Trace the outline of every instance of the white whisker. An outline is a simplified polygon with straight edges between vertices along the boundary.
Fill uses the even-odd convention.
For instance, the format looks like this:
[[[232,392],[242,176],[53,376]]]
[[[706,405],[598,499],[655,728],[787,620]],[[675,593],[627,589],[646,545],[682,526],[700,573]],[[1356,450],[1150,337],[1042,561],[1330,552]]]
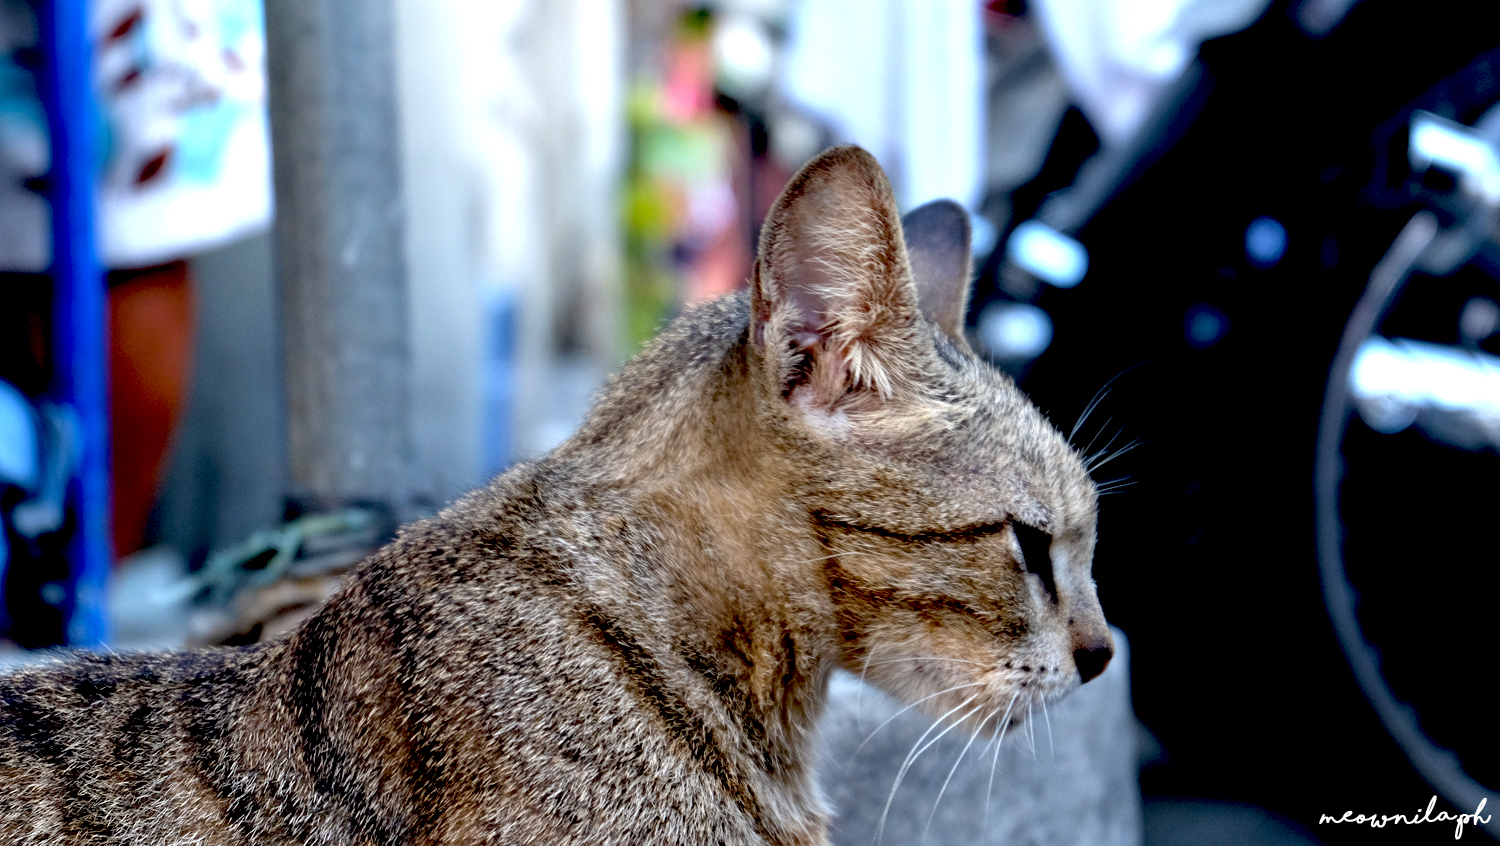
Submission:
[[[1125,445],[1119,449],[1107,455],[1097,456],[1091,459],[1085,463],[1086,472],[1091,474],[1109,462],[1129,452],[1144,443],[1138,439]]]
[[[856,725],[859,731],[863,731],[862,714],[863,693],[866,673],[869,667],[870,659],[877,647],[871,647],[865,654],[865,660],[861,670],[860,677],[861,686],[858,689],[856,695]]]
[[[954,728],[962,724],[962,720],[956,721],[923,745],[923,740],[946,719],[955,712],[970,705],[981,694],[976,694],[938,718],[918,739],[913,745],[913,748],[899,769],[878,824],[874,843],[879,844],[883,835],[883,829],[888,816],[889,810],[904,775],[919,756]]]
[[[1028,702],[1027,709],[1027,716],[1026,725],[1028,744],[1033,760],[1037,760],[1033,729],[1034,721],[1032,717],[1032,704]]]
[[[885,720],[882,724],[872,731],[850,756],[851,760],[873,739],[874,735],[905,712],[932,698],[961,689],[983,685],[985,682],[972,682],[953,687],[934,693],[910,703]]]
[[[1130,476],[1123,476],[1102,482],[1096,483],[1096,490],[1101,495],[1105,493],[1116,491],[1136,484],[1136,482],[1132,481]]]
[[[1069,433],[1066,440],[1071,445],[1073,439],[1088,417],[1108,394],[1108,382],[1106,385],[1099,390],[1085,407],[1076,421]]]
[[[1098,432],[1091,438],[1089,442],[1080,452],[1087,456],[1093,456],[1099,454],[1092,451],[1094,445],[1097,439],[1114,419],[1112,417],[1107,419]],[[1113,437],[1101,450],[1108,449],[1109,444],[1113,442]],[[1085,458],[1084,462],[1086,469],[1090,458]]]
[[[1137,483],[1133,481],[1116,480],[1096,487],[1096,495],[1103,496],[1118,493],[1129,487],[1134,487]]]
[[[1096,393],[1080,415],[1073,428],[1068,435],[1067,442],[1071,445],[1073,438],[1092,412],[1096,410],[1098,406],[1109,393],[1111,385],[1124,375],[1137,367],[1141,366],[1141,362],[1126,368],[1107,381]]]
[[[979,735],[979,729],[983,727],[984,720],[978,725],[968,741],[960,752],[944,781],[935,800],[924,827],[920,843],[925,845],[930,827],[942,798],[953,776],[967,752]],[[961,723],[981,708],[977,707],[964,716]]]
[[[1107,454],[1115,442],[1124,431],[1118,431],[1113,435],[1109,439],[1098,451],[1090,452],[1084,460],[1085,469],[1092,473],[1092,464],[1101,456]],[[1094,441],[1091,441],[1089,446],[1092,447]],[[1112,421],[1112,417],[1105,425]]]
[[[1042,700],[1041,704],[1044,716],[1044,721],[1046,726],[1049,746],[1049,754],[1050,758],[1055,759],[1055,750],[1049,716],[1045,700]]]
[[[999,733],[995,742],[995,747],[990,774],[985,796],[985,804],[982,829],[987,828],[988,810],[993,787],[994,776],[1000,752],[1003,745],[1004,736],[1009,724],[1009,716],[1019,694],[1019,689],[1013,695],[1000,721]]]

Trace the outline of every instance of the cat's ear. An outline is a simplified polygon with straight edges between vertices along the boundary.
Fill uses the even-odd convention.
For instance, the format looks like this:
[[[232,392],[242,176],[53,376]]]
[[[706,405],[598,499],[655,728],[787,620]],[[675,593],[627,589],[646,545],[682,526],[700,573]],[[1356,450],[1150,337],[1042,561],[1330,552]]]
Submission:
[[[966,347],[963,331],[971,284],[971,226],[967,212],[952,200],[937,200],[912,210],[902,218],[905,243],[922,313],[958,343]]]
[[[752,290],[752,323],[755,342],[771,360],[780,362],[783,393],[829,412],[851,393],[887,399],[911,389],[911,367],[918,304],[902,239],[900,218],[888,180],[871,154],[853,146],[830,149],[811,161],[792,179],[769,213],[762,234]]]

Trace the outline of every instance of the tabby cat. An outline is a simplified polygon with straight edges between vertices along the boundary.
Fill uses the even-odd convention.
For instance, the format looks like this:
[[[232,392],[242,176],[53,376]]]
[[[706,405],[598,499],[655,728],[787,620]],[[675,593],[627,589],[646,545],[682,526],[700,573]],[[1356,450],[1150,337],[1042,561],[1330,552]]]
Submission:
[[[1090,575],[1097,491],[1075,452],[1013,384],[971,353],[962,333],[969,273],[967,222],[953,203],[926,205],[901,222],[886,178],[868,152],[847,146],[825,152],[796,175],[767,217],[750,290],[689,310],[609,383],[578,433],[543,459],[519,465],[376,552],[314,616],[285,636],[244,648],[142,655],[74,655],[0,679],[0,842],[45,844],[826,844],[826,815],[809,762],[830,672],[842,667],[954,724],[993,734],[1101,672],[1113,649]]]

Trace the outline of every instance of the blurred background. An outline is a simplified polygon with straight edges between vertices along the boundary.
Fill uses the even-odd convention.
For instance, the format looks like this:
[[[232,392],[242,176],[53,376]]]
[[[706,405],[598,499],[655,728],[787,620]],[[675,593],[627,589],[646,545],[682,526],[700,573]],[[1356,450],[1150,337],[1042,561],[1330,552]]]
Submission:
[[[0,0],[0,634],[8,654],[60,644],[129,647],[249,642],[293,625],[395,528],[566,438],[602,379],[684,305],[744,286],[762,218],[792,172],[830,143],[862,143],[890,173],[903,209],[948,196],[972,213],[976,284],[968,321],[975,348],[1008,371],[1082,451],[1106,457],[1095,575],[1107,615],[1130,636],[1147,843],[1335,843],[1447,838],[1446,825],[1390,830],[1316,824],[1320,814],[1439,811],[1469,811],[1500,782],[1493,699],[1500,514],[1500,34],[1472,3],[1268,0],[485,0],[94,0],[85,4]]]

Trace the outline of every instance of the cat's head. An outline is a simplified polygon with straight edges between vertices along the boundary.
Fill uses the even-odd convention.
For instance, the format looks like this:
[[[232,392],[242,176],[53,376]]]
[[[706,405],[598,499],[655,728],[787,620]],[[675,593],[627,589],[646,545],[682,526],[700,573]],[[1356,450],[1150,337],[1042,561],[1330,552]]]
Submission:
[[[971,270],[968,219],[957,205],[940,201],[900,218],[888,181],[874,159],[862,149],[843,146],[820,155],[796,176],[767,216],[751,296],[751,332],[765,413],[774,417],[797,482],[794,498],[806,511],[826,555],[814,565],[826,587],[846,668],[908,701],[985,731],[1023,719],[1034,705],[1054,700],[1102,671],[1114,649],[1091,578],[1097,507],[1096,489],[1077,453],[1009,379],[972,353],[962,334]]]

